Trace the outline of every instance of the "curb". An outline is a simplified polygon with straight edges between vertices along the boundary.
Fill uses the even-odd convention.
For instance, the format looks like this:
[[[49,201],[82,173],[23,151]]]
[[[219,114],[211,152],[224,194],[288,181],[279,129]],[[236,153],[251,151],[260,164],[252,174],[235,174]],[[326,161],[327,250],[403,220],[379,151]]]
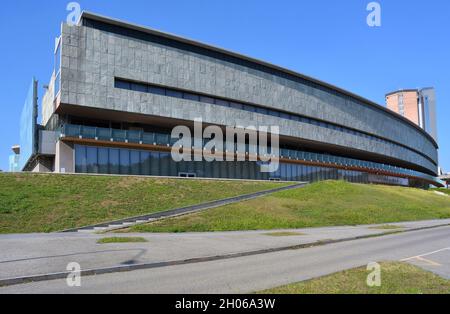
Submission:
[[[96,269],[82,270],[80,273],[81,276],[90,276],[139,270],[151,269],[182,265],[199,263],[231,259],[242,257],[252,256],[291,250],[296,250],[333,244],[365,239],[374,238],[403,233],[413,232],[450,226],[448,223],[439,225],[403,230],[390,231],[381,233],[354,237],[331,240],[324,240],[296,245],[245,252],[197,258],[164,262],[147,263],[132,265],[125,265]],[[55,273],[4,279],[0,280],[0,287],[10,286],[28,283],[47,281],[67,278],[70,272],[63,272],[59,273]]]

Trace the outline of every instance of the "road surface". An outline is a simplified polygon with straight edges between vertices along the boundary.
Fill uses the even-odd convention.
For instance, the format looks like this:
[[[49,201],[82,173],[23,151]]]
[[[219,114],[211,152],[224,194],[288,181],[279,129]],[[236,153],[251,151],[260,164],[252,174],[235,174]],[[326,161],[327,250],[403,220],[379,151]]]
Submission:
[[[58,280],[18,285],[0,288],[0,293],[124,293],[180,293],[184,294],[225,293],[248,293],[291,283],[301,281],[368,264],[373,261],[396,261],[405,260],[430,270],[450,280],[450,227],[441,227],[432,229],[333,244],[311,248],[265,254],[211,262],[207,262],[128,272],[85,277],[81,279],[81,287],[68,287],[65,280]]]

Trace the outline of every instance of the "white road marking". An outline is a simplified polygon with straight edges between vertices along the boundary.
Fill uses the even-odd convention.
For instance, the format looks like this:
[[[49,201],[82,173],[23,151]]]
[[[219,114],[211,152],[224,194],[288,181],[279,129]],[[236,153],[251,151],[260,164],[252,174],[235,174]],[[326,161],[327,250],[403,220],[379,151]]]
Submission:
[[[416,257],[417,260],[425,263],[430,265],[431,266],[438,266],[438,267],[442,266],[442,265],[436,262],[429,259],[428,259],[421,257]]]
[[[436,263],[427,259],[424,259],[425,256],[428,256],[436,254],[441,252],[450,250],[450,247],[447,248],[445,248],[431,252],[415,256],[407,258],[400,260],[401,262],[405,262],[411,260],[416,259],[424,261],[426,261],[434,263]]]

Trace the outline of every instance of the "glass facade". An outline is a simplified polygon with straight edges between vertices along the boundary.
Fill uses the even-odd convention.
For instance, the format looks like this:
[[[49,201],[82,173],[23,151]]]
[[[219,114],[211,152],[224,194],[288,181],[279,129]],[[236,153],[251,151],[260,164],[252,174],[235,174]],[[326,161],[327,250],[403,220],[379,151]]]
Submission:
[[[9,156],[9,172],[20,172],[21,170],[19,166],[20,159],[20,155],[16,154]]]
[[[390,165],[322,153],[311,152],[293,149],[283,148],[280,151],[280,159],[292,160],[292,165],[297,161],[325,164],[327,171],[335,167],[360,168],[362,173],[368,173],[363,170],[365,169],[369,172],[377,171],[393,173],[408,176],[420,178],[433,182],[437,179],[430,175],[420,172]],[[114,142],[144,144],[162,147],[171,147],[178,139],[171,139],[169,133],[150,132],[146,132],[130,130],[122,130],[99,128],[88,126],[65,124],[61,130],[62,137],[101,140],[109,142]],[[114,167],[119,167],[118,170],[114,170],[109,173],[124,174],[132,174],[120,166],[120,151],[112,152],[112,159]],[[186,173],[190,173],[193,171],[188,171],[182,168],[181,170],[172,170],[171,175],[177,176],[179,172]],[[81,167],[87,167],[87,163],[83,162],[80,168],[84,170],[76,172],[91,172],[98,173],[91,169],[88,171]],[[225,177],[213,171],[213,177]],[[276,177],[284,180],[287,176],[283,177],[281,173],[276,175]],[[230,178],[239,178],[240,175],[230,174]],[[199,172],[198,176],[205,177],[210,177],[209,172],[206,176]],[[247,144],[246,151],[249,154],[251,149]],[[123,156],[122,162],[126,162],[126,159],[131,157]],[[158,175],[154,169],[149,175]],[[87,154],[76,159],[88,158]],[[248,167],[243,167],[241,171],[247,171]],[[137,155],[133,155],[134,160],[137,160]],[[138,173],[137,168],[134,168],[134,173]],[[106,156],[106,152],[102,152],[102,156]],[[140,174],[149,174],[148,170],[146,172]],[[146,165],[151,169],[152,165]],[[108,173],[105,170],[100,173]],[[330,179],[329,175],[324,179]],[[263,179],[269,179],[269,177],[264,177]],[[204,140],[204,144],[209,140]],[[254,165],[250,165],[251,170]],[[304,170],[308,172],[311,170]]]
[[[55,57],[54,66],[55,80],[54,95],[55,99],[57,97],[60,91],[61,83],[60,85],[61,79],[61,36],[57,41],[56,45],[55,54],[54,59]]]
[[[21,171],[25,168],[28,162],[37,152],[37,128],[38,106],[37,102],[38,84],[34,77],[31,83],[29,89],[22,111],[20,121],[20,152],[19,164],[18,166]]]
[[[304,181],[312,182],[329,179],[338,180],[344,180],[357,183],[382,183],[409,186],[409,179],[372,174],[364,172],[291,163],[281,163],[277,173],[261,173],[260,168],[260,162],[239,162],[235,161],[229,162],[177,162],[173,161],[170,152],[164,152],[118,148],[75,145],[75,173],[115,174],[128,175],[173,176],[238,179],[263,180]]]

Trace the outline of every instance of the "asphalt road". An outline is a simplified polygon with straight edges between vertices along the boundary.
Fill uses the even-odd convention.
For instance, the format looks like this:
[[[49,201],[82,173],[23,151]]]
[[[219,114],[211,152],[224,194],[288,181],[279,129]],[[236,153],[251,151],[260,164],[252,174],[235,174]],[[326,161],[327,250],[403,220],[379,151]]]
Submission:
[[[206,293],[247,293],[322,276],[346,269],[362,266],[374,261],[403,260],[416,264],[425,263],[421,266],[437,273],[446,278],[450,278],[450,262],[447,255],[450,249],[450,226],[432,229],[353,241],[305,249],[280,252],[218,261],[120,273],[82,277],[81,287],[74,288],[68,287],[65,280],[58,280],[26,284],[0,288],[0,293],[142,293],[181,293],[185,294]]]

